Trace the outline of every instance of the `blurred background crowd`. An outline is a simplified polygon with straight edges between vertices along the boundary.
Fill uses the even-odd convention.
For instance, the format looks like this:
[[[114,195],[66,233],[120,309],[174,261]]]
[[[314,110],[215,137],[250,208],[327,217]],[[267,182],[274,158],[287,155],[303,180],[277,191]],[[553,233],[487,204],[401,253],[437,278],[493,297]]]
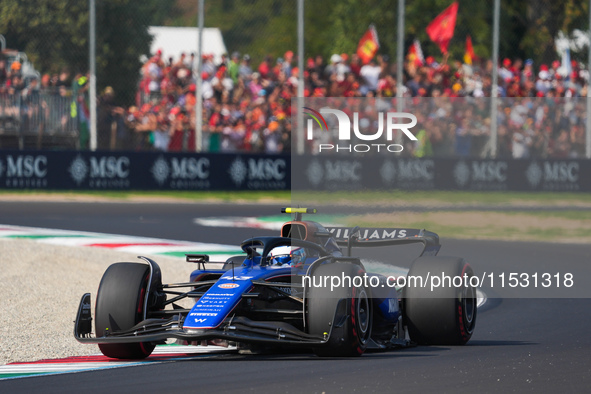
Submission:
[[[260,63],[252,64],[249,55],[235,52],[215,63],[212,56],[204,56],[200,77],[203,81],[203,97],[204,141],[206,150],[213,152],[289,152],[291,137],[291,98],[297,96],[298,72],[293,52],[288,50],[281,58],[266,56]],[[498,157],[583,157],[585,152],[585,102],[576,98],[586,96],[588,74],[573,61],[568,75],[563,74],[559,60],[536,67],[531,60],[504,59],[498,70],[500,78],[499,147]],[[433,155],[446,156],[451,155],[485,157],[489,154],[490,101],[482,98],[491,96],[492,63],[487,59],[469,64],[459,61],[437,62],[430,56],[422,64],[407,55],[403,88],[405,97],[415,98],[405,106],[420,119],[416,131],[425,129],[426,139],[408,146],[405,154],[417,156]],[[135,132],[135,147],[175,150],[192,145],[195,114],[195,82],[191,70],[195,61],[194,56],[182,56],[178,59],[164,59],[157,53],[142,67],[142,76],[136,104],[127,110],[127,126]],[[364,65],[356,54],[342,53],[326,59],[319,55],[306,60],[304,97],[365,97],[388,98],[397,96],[396,65],[386,56],[379,55]],[[156,131],[157,137],[150,139],[146,131]]]
[[[396,1],[343,2],[332,0],[321,3],[305,2],[305,38],[304,81],[299,81],[298,58],[293,52],[297,45],[295,4],[270,0],[239,0],[232,2],[204,2],[207,25],[218,26],[229,49],[227,54],[203,55],[200,70],[195,53],[167,56],[170,48],[151,48],[150,26],[193,26],[197,10],[194,2],[147,0],[142,8],[136,4],[107,0],[97,3],[97,69],[97,148],[115,150],[193,151],[195,147],[196,95],[198,78],[202,83],[202,150],[209,152],[291,152],[292,120],[291,98],[296,97],[300,82],[306,98],[373,98],[390,100],[402,93],[405,110],[416,115],[419,121],[413,132],[420,139],[404,147],[405,156],[535,157],[584,157],[585,149],[586,99],[589,79],[583,46],[570,58],[559,55],[557,36],[580,32],[588,25],[588,3],[577,0],[502,0],[500,54],[505,54],[496,65],[491,61],[492,9],[490,2],[453,2],[449,0],[419,0],[405,4],[404,75],[397,75],[397,64],[391,56],[396,52]],[[9,0],[0,4],[0,25],[9,40],[25,50],[41,73],[32,71],[28,60],[2,52],[0,59],[0,136],[17,135],[16,143],[0,137],[1,148],[89,149],[89,92],[87,19],[76,25],[79,16],[88,17],[88,3],[80,0],[56,0],[65,14],[46,10],[48,21],[39,19],[36,11],[46,3],[37,0],[26,3]],[[430,36],[429,27],[455,6],[457,25],[446,43]],[[380,36],[377,52],[369,58],[360,58],[357,43],[371,22]],[[497,146],[490,147],[492,77],[495,67],[498,74]],[[463,39],[474,36],[475,47],[469,50]],[[27,26],[14,22],[17,15],[31,21]],[[320,10],[329,10],[325,19],[317,19]],[[376,130],[371,120],[366,130]]]
[[[196,76],[203,79],[203,150],[211,152],[245,152],[288,153],[291,149],[291,98],[297,96],[298,72],[295,55],[289,50],[276,59],[269,55],[254,65],[249,55],[235,52],[215,63],[212,55],[204,55],[199,76],[192,72],[197,65],[194,54],[165,59],[159,50],[144,63],[134,105],[124,108],[116,105],[114,89],[109,86],[102,91],[98,101],[98,117],[99,149],[182,151],[193,149],[195,136]],[[499,66],[499,145],[498,157],[583,157],[585,152],[585,102],[577,98],[586,97],[588,74],[574,61],[566,67],[558,60],[537,66],[530,60],[505,58]],[[404,154],[419,157],[434,155],[485,157],[489,155],[490,102],[491,86],[492,62],[484,59],[469,64],[445,58],[439,63],[430,56],[420,62],[410,54],[406,59],[403,85],[406,107],[418,117],[419,122],[414,131],[421,134],[420,142],[408,144]],[[37,117],[52,118],[52,112],[62,112],[54,123],[54,127],[66,127],[77,116],[83,118],[79,143],[83,148],[88,142],[88,88],[88,75],[72,74],[66,68],[59,74],[22,78],[20,62],[14,61],[8,68],[6,60],[0,60],[0,94],[4,101],[19,97],[25,104],[24,121]],[[397,95],[396,65],[386,56],[379,55],[364,65],[356,54],[341,53],[325,59],[320,55],[305,61],[304,97],[391,98]],[[49,109],[50,97],[63,98],[64,102]],[[10,115],[10,105],[4,107],[4,115]]]

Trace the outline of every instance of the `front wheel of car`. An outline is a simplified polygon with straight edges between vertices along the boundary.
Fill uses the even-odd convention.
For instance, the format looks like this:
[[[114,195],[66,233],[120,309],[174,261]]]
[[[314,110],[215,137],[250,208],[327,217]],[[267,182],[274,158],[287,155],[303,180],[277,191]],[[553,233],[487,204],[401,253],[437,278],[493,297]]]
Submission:
[[[112,332],[130,329],[144,319],[144,310],[150,271],[149,265],[138,263],[115,263],[108,267],[101,280],[97,296],[95,315],[95,324],[96,336],[100,337]],[[107,357],[122,359],[142,359],[152,354],[155,344],[144,342],[142,343],[129,343],[99,344],[100,351]]]
[[[370,289],[359,285],[365,272],[359,265],[345,263],[331,263],[320,265],[312,274],[312,285],[325,278],[351,278],[351,283],[343,283],[339,286],[331,289],[331,282],[329,281],[326,286],[309,286],[307,293],[307,324],[309,333],[316,336],[328,338],[328,342],[323,345],[314,348],[315,354],[322,357],[346,357],[363,355],[371,335],[372,321],[372,307]]]

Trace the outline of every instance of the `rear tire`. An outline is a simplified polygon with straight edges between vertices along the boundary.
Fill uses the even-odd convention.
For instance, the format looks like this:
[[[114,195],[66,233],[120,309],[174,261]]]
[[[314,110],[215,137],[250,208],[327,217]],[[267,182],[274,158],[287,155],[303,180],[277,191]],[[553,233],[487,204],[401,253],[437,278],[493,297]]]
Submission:
[[[329,343],[314,349],[315,354],[322,357],[342,357],[359,356],[364,353],[371,335],[372,321],[372,306],[370,292],[366,287],[342,286],[337,287],[331,290],[329,281],[328,286],[322,287],[309,286],[307,297],[308,305],[307,309],[308,333],[321,337],[330,333]],[[347,263],[333,263],[320,265],[313,273],[312,278],[319,278],[336,276],[340,278],[344,275],[351,278],[362,277],[365,272],[360,266]]]
[[[404,298],[403,302],[404,312],[404,321],[408,329],[410,339],[419,344],[426,345],[465,345],[471,337],[475,327],[477,314],[476,288],[469,285],[469,279],[474,275],[471,267],[462,258],[429,256],[417,258],[408,273],[408,277],[421,277],[424,283],[429,275],[433,279],[436,275],[440,278],[445,276],[467,278],[460,287],[452,286],[442,286],[436,287],[431,291],[431,280],[425,287],[413,286],[404,288]]]
[[[95,315],[95,328],[97,337],[103,336],[107,330],[111,332],[129,329],[144,319],[144,308],[150,270],[149,265],[136,263],[115,263],[108,267],[103,276],[98,290]],[[150,355],[156,345],[146,342],[141,343],[98,344],[101,351],[107,357],[122,359],[143,359]]]

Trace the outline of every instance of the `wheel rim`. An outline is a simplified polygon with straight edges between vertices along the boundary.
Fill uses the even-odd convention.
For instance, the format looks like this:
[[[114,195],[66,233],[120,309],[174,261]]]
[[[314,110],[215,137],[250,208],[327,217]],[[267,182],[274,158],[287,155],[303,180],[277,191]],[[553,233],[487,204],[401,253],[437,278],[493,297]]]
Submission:
[[[370,313],[371,313],[368,299],[367,294],[362,288],[357,299],[357,314],[358,328],[360,332],[360,338],[365,341],[369,330],[370,322]]]
[[[465,325],[469,332],[471,332],[473,327],[473,323],[476,312],[477,303],[476,302],[476,292],[474,287],[469,286],[465,288],[463,300],[462,302],[464,318],[466,323]]]

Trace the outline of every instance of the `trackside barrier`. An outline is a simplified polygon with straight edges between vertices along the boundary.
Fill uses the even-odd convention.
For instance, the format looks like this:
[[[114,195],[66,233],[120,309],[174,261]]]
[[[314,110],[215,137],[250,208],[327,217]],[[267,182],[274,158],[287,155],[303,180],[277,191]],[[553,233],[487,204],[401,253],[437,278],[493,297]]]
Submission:
[[[0,189],[99,190],[347,190],[460,190],[483,191],[554,191],[591,192],[591,161],[579,159],[493,160],[467,159],[370,157],[306,156],[235,154],[210,154],[142,152],[30,151],[0,150]]]
[[[20,149],[35,148],[63,148],[76,149],[78,142],[78,118],[75,110],[72,114],[72,107],[73,99],[65,89],[57,90],[30,90],[26,89],[16,94],[0,93],[0,148],[16,148]]]
[[[282,155],[212,154],[139,152],[35,151],[0,150],[0,189],[92,190],[289,190],[291,183],[290,156]]]
[[[366,158],[361,157],[355,158],[350,157],[340,158],[337,154],[329,156],[296,157],[292,162],[292,168],[299,168],[292,175],[292,189],[297,190],[386,190],[390,189],[413,190],[458,190],[481,191],[548,191],[591,192],[591,160],[579,159],[510,159],[502,160],[443,158],[390,158],[386,156]]]

